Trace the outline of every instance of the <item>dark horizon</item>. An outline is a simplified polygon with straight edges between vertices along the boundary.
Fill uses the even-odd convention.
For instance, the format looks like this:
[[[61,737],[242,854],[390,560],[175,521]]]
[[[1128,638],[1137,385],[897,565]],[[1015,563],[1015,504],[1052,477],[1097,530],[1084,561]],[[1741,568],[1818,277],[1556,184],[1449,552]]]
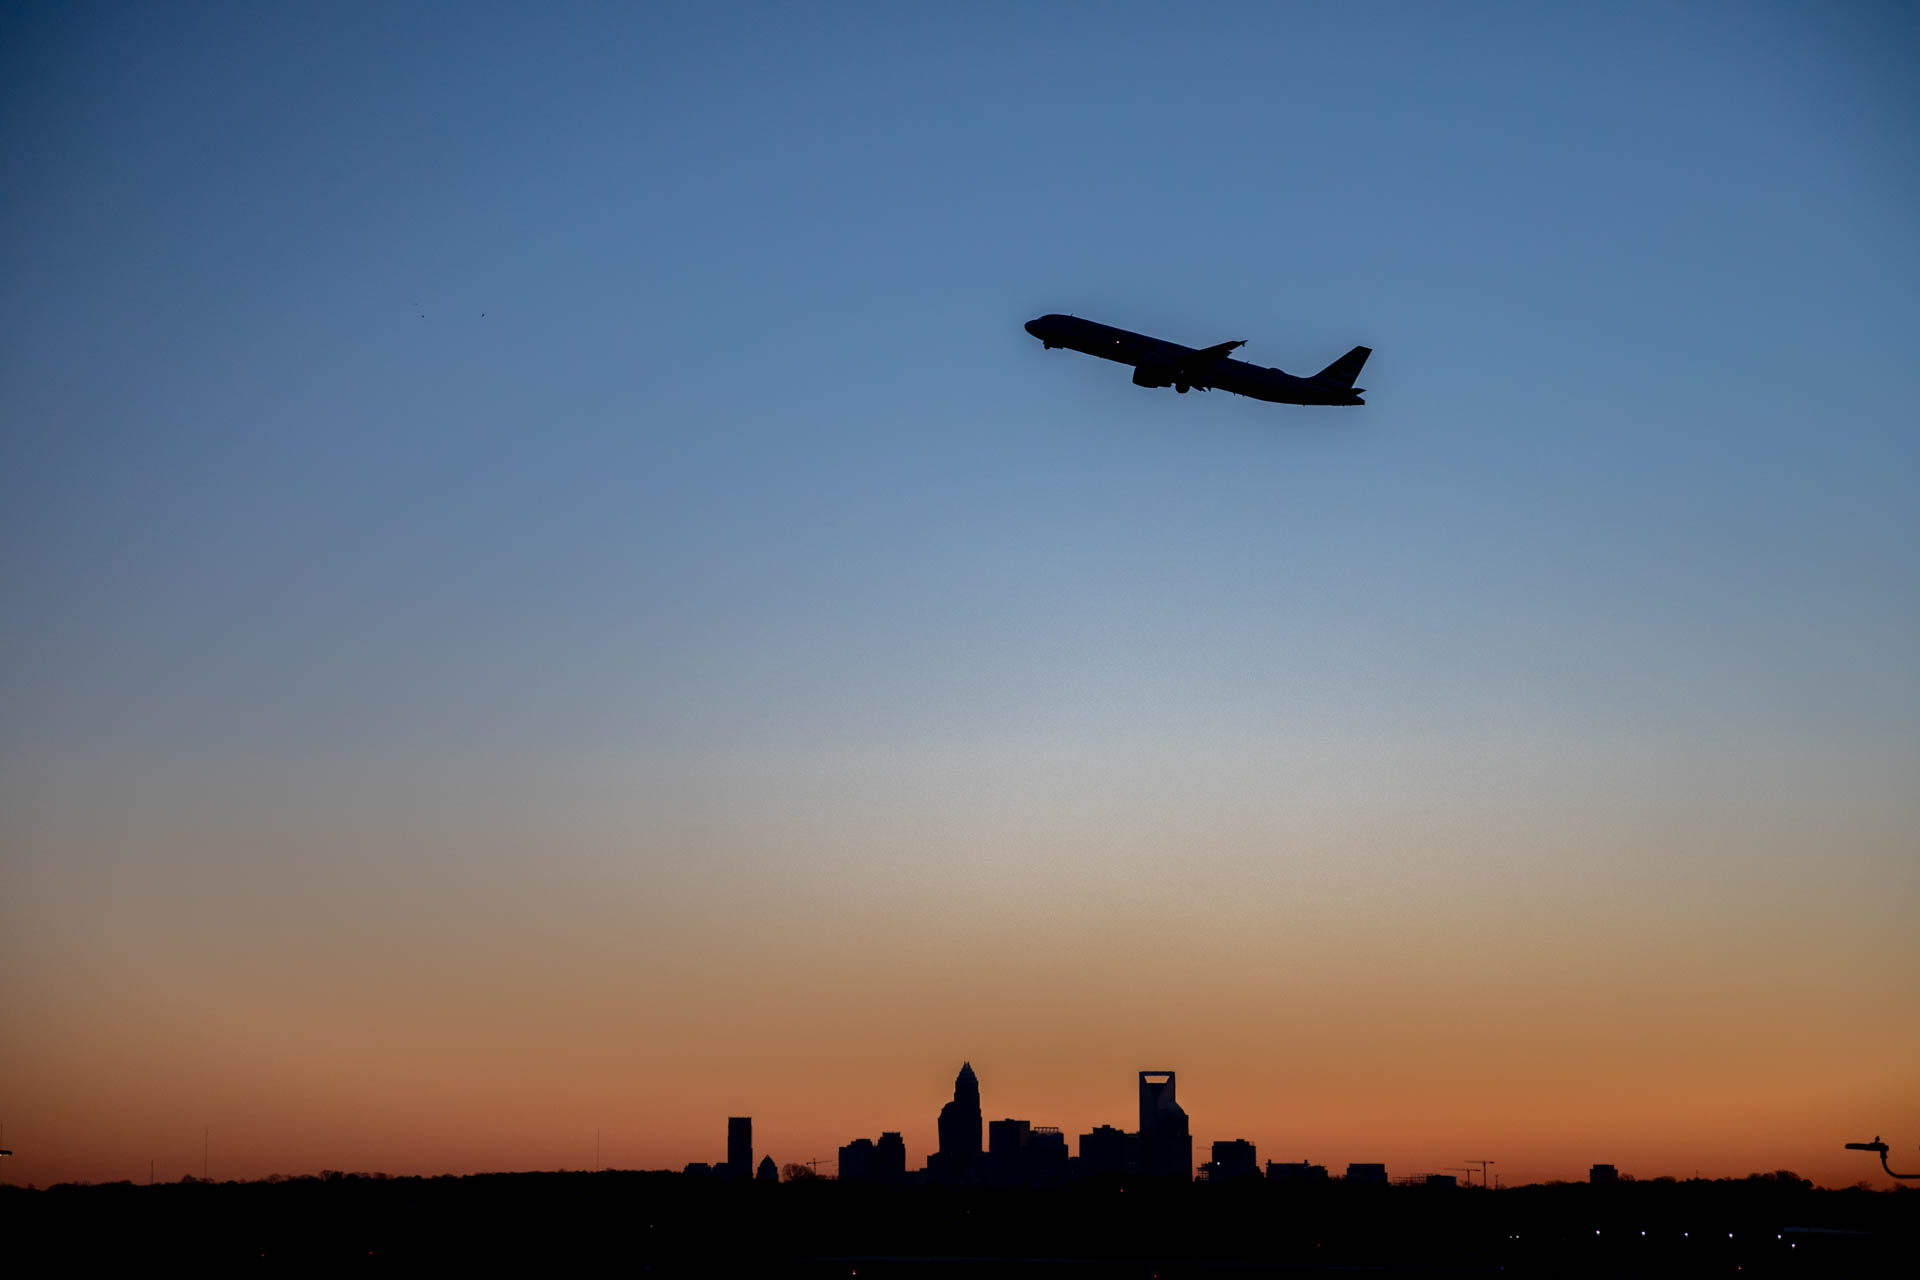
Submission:
[[[1379,1275],[1459,1275],[1863,1274],[1910,1258],[1920,1233],[1911,1203],[1920,1192],[1824,1191],[1771,1175],[1715,1182],[1529,1186],[1489,1192],[1246,1180],[1216,1185],[1111,1176],[1044,1189],[940,1184],[912,1186],[805,1178],[773,1184],[658,1172],[601,1171],[389,1178],[344,1174],[256,1183],[70,1186],[34,1192],[0,1187],[0,1209],[11,1210],[10,1254],[18,1263],[141,1262],[394,1266],[598,1264],[670,1275],[765,1267],[802,1275],[996,1274],[1157,1277],[1368,1272]]]

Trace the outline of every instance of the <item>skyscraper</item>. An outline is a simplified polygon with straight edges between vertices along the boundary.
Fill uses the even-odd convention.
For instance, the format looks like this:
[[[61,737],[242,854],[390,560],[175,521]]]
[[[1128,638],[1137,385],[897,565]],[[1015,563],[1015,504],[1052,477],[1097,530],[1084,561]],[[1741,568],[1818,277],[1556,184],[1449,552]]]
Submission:
[[[1079,1137],[1079,1167],[1081,1175],[1090,1177],[1105,1174],[1118,1174],[1126,1171],[1131,1163],[1130,1149],[1137,1146],[1138,1138],[1113,1126],[1101,1125]]]
[[[988,1123],[988,1143],[983,1170],[986,1180],[1002,1185],[1018,1185],[1026,1182],[1024,1161],[1026,1144],[1031,1130],[1030,1121],[1008,1118]]]
[[[983,1121],[978,1080],[969,1062],[964,1063],[956,1079],[953,1099],[942,1107],[938,1120],[939,1149],[929,1161],[929,1170],[937,1179],[951,1181],[967,1180],[976,1174],[982,1151]]]
[[[1154,1177],[1177,1177],[1186,1181],[1192,1177],[1192,1144],[1187,1116],[1175,1100],[1175,1072],[1150,1070],[1139,1072],[1139,1107],[1142,1172]]]
[[[727,1160],[728,1174],[732,1179],[747,1180],[753,1176],[754,1168],[752,1156],[752,1122],[750,1117],[729,1117],[728,1122]]]
[[[875,1175],[882,1181],[897,1183],[905,1180],[906,1172],[906,1151],[901,1132],[887,1131],[882,1133],[875,1147]]]
[[[837,1177],[843,1182],[870,1181],[876,1178],[875,1142],[867,1138],[858,1138],[838,1148]]]

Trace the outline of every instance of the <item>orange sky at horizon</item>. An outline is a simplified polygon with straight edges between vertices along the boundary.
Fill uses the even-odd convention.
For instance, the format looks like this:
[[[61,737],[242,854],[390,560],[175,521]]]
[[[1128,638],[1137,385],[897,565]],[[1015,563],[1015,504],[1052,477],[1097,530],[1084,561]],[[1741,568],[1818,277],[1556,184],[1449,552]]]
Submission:
[[[250,1178],[334,1169],[423,1174],[592,1167],[596,1139],[604,1167],[659,1168],[724,1158],[725,1117],[743,1113],[755,1117],[755,1153],[784,1162],[832,1158],[839,1143],[896,1128],[906,1135],[910,1167],[920,1167],[934,1144],[933,1119],[951,1089],[951,1073],[928,1063],[894,1062],[868,1076],[785,1069],[769,1055],[766,1078],[749,1082],[741,1069],[721,1080],[639,1069],[625,1090],[607,1067],[562,1071],[546,1082],[509,1068],[419,1079],[392,1063],[248,1064],[239,1083],[155,1072],[136,1099],[108,1072],[47,1085],[65,1097],[7,1133],[17,1156],[6,1173],[11,1182],[144,1180],[150,1159],[161,1181],[201,1172],[201,1128],[185,1116],[205,1112],[213,1177]],[[1840,1146],[1883,1133],[1895,1146],[1920,1120],[1897,1104],[1906,1081],[1894,1071],[1853,1079],[1843,1097],[1796,1097],[1767,1082],[1723,1089],[1705,1081],[1684,1088],[1587,1078],[1526,1083],[1495,1071],[1472,1081],[1471,1043],[1449,1045],[1469,1070],[1437,1073],[1416,1062],[1401,1080],[1376,1071],[1348,1077],[1232,1065],[1194,1053],[1114,1060],[1098,1081],[1090,1067],[975,1058],[987,1120],[1009,1115],[1063,1127],[1071,1141],[1097,1123],[1133,1128],[1133,1072],[1145,1063],[1176,1068],[1201,1161],[1211,1140],[1244,1137],[1257,1143],[1262,1160],[1313,1160],[1338,1175],[1349,1161],[1384,1161],[1395,1175],[1451,1170],[1465,1159],[1492,1158],[1507,1184],[1583,1177],[1589,1163],[1604,1160],[1635,1176],[1722,1177],[1787,1167],[1824,1185],[1890,1185],[1872,1161]],[[156,1116],[155,1094],[166,1096],[172,1116]]]
[[[14,873],[21,912],[2,993],[10,1044],[0,1070],[14,1183],[198,1175],[205,1124],[216,1176],[253,1177],[333,1168],[418,1173],[588,1166],[598,1128],[604,1163],[649,1168],[722,1158],[726,1115],[754,1115],[757,1149],[781,1161],[832,1158],[839,1143],[898,1128],[919,1168],[961,1059],[980,1071],[986,1112],[1082,1132],[1098,1123],[1132,1126],[1134,1071],[1174,1068],[1196,1142],[1248,1137],[1264,1159],[1384,1160],[1395,1173],[1435,1172],[1487,1157],[1507,1182],[1579,1178],[1597,1160],[1639,1176],[1729,1176],[1788,1167],[1831,1186],[1886,1179],[1843,1142],[1920,1133],[1920,1102],[1911,1089],[1917,977],[1890,960],[1904,893],[1861,894],[1862,884],[1908,885],[1896,814],[1855,825],[1846,862],[1805,859],[1805,826],[1745,820],[1738,834],[1674,823],[1654,845],[1644,816],[1617,823],[1450,814],[1434,803],[1356,819],[1281,807],[1202,824],[1166,788],[1131,803],[1125,777],[1107,776],[1108,821],[851,823],[838,830],[744,819],[588,814],[543,847],[524,833],[311,824],[297,804],[253,816],[172,778],[147,784],[230,816],[211,826],[157,806],[83,820],[70,810],[32,830],[38,875]]]

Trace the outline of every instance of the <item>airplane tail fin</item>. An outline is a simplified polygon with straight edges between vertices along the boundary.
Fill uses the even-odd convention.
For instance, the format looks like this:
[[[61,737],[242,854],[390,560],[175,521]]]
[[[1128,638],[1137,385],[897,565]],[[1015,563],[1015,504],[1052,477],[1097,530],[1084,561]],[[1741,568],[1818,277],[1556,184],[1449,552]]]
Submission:
[[[1364,346],[1356,346],[1314,376],[1316,381],[1350,389],[1359,375],[1371,352],[1371,348]]]

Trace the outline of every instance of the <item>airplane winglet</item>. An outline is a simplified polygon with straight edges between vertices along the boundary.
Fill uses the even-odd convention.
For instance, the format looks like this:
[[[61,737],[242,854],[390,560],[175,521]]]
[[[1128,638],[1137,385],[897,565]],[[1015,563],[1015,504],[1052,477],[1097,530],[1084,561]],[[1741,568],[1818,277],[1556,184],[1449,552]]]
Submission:
[[[1245,340],[1232,340],[1197,350],[1180,362],[1181,367],[1192,369],[1201,368],[1226,358],[1234,350],[1247,344]]]

